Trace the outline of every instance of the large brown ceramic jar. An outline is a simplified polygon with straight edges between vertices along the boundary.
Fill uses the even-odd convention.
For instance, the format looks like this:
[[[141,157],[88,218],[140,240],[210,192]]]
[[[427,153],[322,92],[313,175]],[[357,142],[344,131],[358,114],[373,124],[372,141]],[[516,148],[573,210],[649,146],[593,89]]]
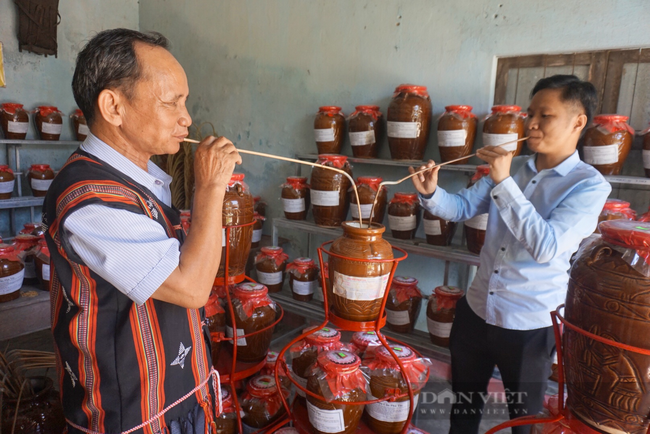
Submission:
[[[216,416],[215,419],[216,434],[237,434],[237,420],[235,407],[230,389],[223,385],[221,387],[222,413]]]
[[[486,117],[483,128],[483,146],[497,146],[515,140],[523,138],[525,133],[525,119],[521,112],[521,107],[514,105],[497,105],[492,107],[492,112]],[[523,148],[523,142],[519,142],[503,146],[503,149],[514,152],[515,156],[519,155]]]
[[[387,114],[387,133],[391,157],[395,160],[423,160],[428,141],[431,124],[431,102],[426,86],[401,85],[396,88],[390,103]]]
[[[619,175],[623,165],[630,151],[634,137],[634,131],[631,126],[627,123],[628,117],[626,116],[609,114],[595,116],[591,127],[586,130],[583,139],[583,147],[584,161],[593,166],[604,175]]]
[[[428,359],[420,358],[410,347],[394,345],[391,349],[399,359],[404,369],[404,374],[397,362],[386,348],[382,346],[376,352],[374,358],[364,361],[363,369],[369,377],[369,392],[368,400],[380,399],[397,394],[408,394],[408,387],[405,377],[409,379],[414,397],[414,405],[411,409],[410,397],[406,396],[398,399],[393,402],[383,401],[366,405],[365,410],[368,427],[373,433],[382,434],[397,434],[402,432],[410,413],[412,414],[417,406],[420,392],[425,385],[431,363]]]
[[[388,219],[391,232],[393,238],[402,239],[413,239],[417,230],[420,217],[420,206],[418,197],[416,193],[399,193],[398,191],[390,202],[388,208]]]
[[[331,253],[339,256],[329,255],[329,264],[330,282],[327,289],[327,293],[330,311],[338,317],[352,321],[375,321],[379,319],[379,313],[384,295],[387,288],[389,276],[393,266],[393,262],[372,262],[372,260],[385,260],[394,259],[391,245],[381,237],[386,228],[382,225],[373,223],[371,227],[359,227],[359,222],[344,222],[343,227],[343,235],[335,240],[331,246]],[[356,261],[351,259],[360,259],[364,261]]]
[[[43,376],[27,377],[20,400],[3,397],[3,404],[0,408],[0,431],[4,433],[25,434],[58,434],[66,431],[66,423],[60,398],[58,393],[54,388],[51,378]]]
[[[438,120],[438,130],[437,134],[439,151],[441,156],[441,162],[446,162],[467,156],[471,153],[474,143],[478,121],[476,115],[471,112],[472,107],[465,105],[451,105],[445,107],[445,111]],[[467,160],[462,160],[451,164],[467,164]]]
[[[314,292],[318,287],[319,270],[313,259],[304,257],[299,257],[287,266],[286,270],[289,277],[289,282],[292,293],[294,299],[301,301],[310,301],[313,297]]]
[[[479,254],[485,241],[485,237],[488,219],[488,213],[484,213],[476,216],[464,222],[467,247],[470,252],[477,254]],[[471,179],[467,187],[471,187],[479,181],[482,177],[489,175],[490,170],[489,165],[478,165],[474,175]]]
[[[252,196],[248,187],[244,181],[244,174],[235,173],[232,176],[225,193],[222,212],[222,223],[224,227],[222,231],[222,256],[220,265],[217,275],[222,281],[225,276],[225,265],[227,234],[226,227],[242,225],[253,222],[254,211]],[[251,246],[253,226],[249,225],[243,227],[231,228],[229,232],[229,283],[240,283],[244,278],[245,269]]]
[[[55,176],[53,171],[48,164],[35,164],[30,167],[27,175],[34,197],[44,197],[46,194]]]
[[[270,246],[268,247],[262,247],[260,252],[255,258],[255,265],[257,273],[257,278],[258,282],[266,286],[270,293],[276,293],[281,291],[284,283],[284,272],[286,268],[288,257],[283,251],[283,249],[277,246]]]
[[[314,167],[312,170],[311,181],[311,201],[313,212],[314,220],[317,225],[327,227],[338,227],[346,219],[349,206],[349,200],[348,191],[352,185],[349,179],[343,174],[321,167]],[[323,166],[340,169],[352,176],[352,171],[346,156],[338,155],[325,154],[320,155],[317,162]]]
[[[4,244],[0,244],[0,303],[10,301],[20,297],[20,288],[22,287],[25,273],[24,266],[18,257],[18,253],[12,245]]]
[[[604,221],[615,220],[636,220],[636,212],[630,208],[630,203],[619,199],[607,199],[607,200],[598,218],[598,224]],[[595,233],[600,233],[597,225]]]
[[[650,348],[650,250],[650,224],[620,220],[603,222],[600,226],[602,237],[580,251],[571,269],[564,315],[569,323],[585,331],[619,343],[646,350]],[[650,396],[647,392],[650,388],[650,356],[640,354],[596,341],[565,326],[563,336],[564,365],[568,392],[567,408],[579,419],[598,432],[621,433],[646,433],[649,427]]]
[[[282,392],[288,399],[288,392],[282,388],[278,388],[275,382],[275,378],[271,376],[258,376],[251,379],[248,383],[246,393],[243,395],[241,407],[244,414],[242,421],[245,425],[244,432],[255,432],[274,423],[286,414],[280,395]]]
[[[317,357],[321,352],[341,349],[342,347],[340,332],[332,328],[324,328],[309,335],[302,340],[292,346],[289,351],[289,355],[291,362],[293,377],[297,383],[306,388],[308,375],[312,366],[316,361]],[[297,388],[298,395],[304,398],[306,394],[301,389]]]
[[[40,288],[45,291],[49,291],[50,279],[51,279],[50,260],[50,254],[49,249],[44,239],[40,239],[37,249],[34,256],[36,276],[40,283]]]
[[[62,114],[55,106],[39,106],[35,111],[34,117],[36,128],[40,135],[41,140],[58,141],[62,131]]]
[[[450,246],[456,229],[456,222],[448,221],[434,215],[424,209],[423,222],[427,243],[432,245],[443,246]]]
[[[255,212],[254,215],[255,224],[253,226],[253,231],[251,243],[251,248],[255,248],[259,247],[263,233],[263,225],[266,219],[266,218],[260,215],[259,213]]]
[[[235,316],[235,322],[237,330],[237,360],[245,362],[259,362],[265,359],[269,348],[273,332],[273,327],[250,336],[240,337],[263,329],[271,325],[276,319],[276,305],[268,296],[268,290],[264,285],[252,283],[243,283],[236,286],[233,291],[232,300]],[[232,319],[228,308],[226,312],[226,337],[233,337]],[[228,341],[232,345],[233,341]]]
[[[306,177],[288,177],[286,183],[281,186],[282,190],[281,195],[285,217],[292,220],[305,220],[310,204],[310,192]]]
[[[314,120],[314,131],[318,152],[320,154],[340,154],[344,136],[345,124],[345,117],[340,107],[334,106],[321,106]]]
[[[15,177],[13,172],[11,168],[7,165],[0,165],[0,200],[10,199],[12,195],[14,189],[15,183]]]
[[[387,300],[386,306],[387,322],[389,329],[401,333],[408,333],[412,332],[420,312],[421,304],[423,296],[420,290],[417,286],[418,280],[411,277],[406,277],[398,276],[393,279]]]
[[[213,364],[216,366],[218,362],[222,342],[226,334],[226,319],[225,310],[222,305],[222,302],[218,295],[218,293],[213,291],[210,296],[208,302],[204,307],[205,313],[205,323],[208,327],[210,334],[212,345],[212,353],[211,353]]]
[[[364,405],[344,404],[336,404],[331,401],[339,401],[351,403],[366,401],[366,389],[368,383],[360,369],[361,361],[357,355],[343,350],[337,351],[326,351],[319,354],[316,363],[312,369],[307,382],[307,390],[324,398],[317,398],[307,395],[307,407],[309,415],[309,419],[315,433],[320,434],[330,433],[347,434],[355,433],[364,410]]]
[[[72,123],[73,129],[77,141],[84,141],[89,133],[89,128],[88,128],[86,119],[83,113],[80,109],[76,109],[74,113],[70,116]]]
[[[351,339],[351,343],[355,353],[363,359],[373,356],[376,349],[382,345],[376,332],[372,331],[366,332],[355,332]]]
[[[436,288],[429,298],[427,309],[427,324],[430,337],[433,344],[444,347],[448,347],[451,329],[455,315],[456,303],[463,296],[463,292],[460,288],[449,286],[441,286]]]
[[[650,127],[644,131],[642,156],[645,174],[646,177],[650,178]]]
[[[350,142],[352,149],[353,156],[359,158],[377,158],[380,139],[380,133],[382,128],[383,116],[378,106],[372,105],[361,105],[355,107],[355,112],[352,113],[348,119],[348,126]]]
[[[0,107],[0,123],[5,139],[18,140],[24,140],[28,131],[29,123],[29,117],[27,111],[24,110],[22,104],[12,103],[3,103]]]
[[[360,203],[363,222],[367,224],[370,220],[370,215],[376,197],[378,196],[375,207],[374,214],[372,221],[378,223],[382,223],[385,213],[387,198],[387,189],[382,186],[381,189],[379,185],[382,181],[381,177],[358,177],[356,185]],[[358,221],[359,219],[359,208],[357,205],[357,199],[354,191],[350,191],[350,208],[352,219]]]

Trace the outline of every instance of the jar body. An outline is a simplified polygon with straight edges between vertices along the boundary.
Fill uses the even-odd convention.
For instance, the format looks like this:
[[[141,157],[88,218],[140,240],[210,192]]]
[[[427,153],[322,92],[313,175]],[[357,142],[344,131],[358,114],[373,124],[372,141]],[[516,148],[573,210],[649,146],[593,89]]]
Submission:
[[[216,417],[215,420],[216,434],[236,434],[238,429],[237,422],[236,414],[233,412],[225,413],[224,413]]]
[[[84,141],[89,133],[89,129],[87,125],[87,122],[83,114],[74,113],[71,117],[73,129],[75,131],[76,141]]]
[[[395,294],[396,290],[391,287],[386,305],[387,321],[387,325],[390,330],[401,333],[409,333],[413,331],[416,322],[421,308],[422,297],[413,296],[401,302],[398,301]]]
[[[48,377],[27,377],[35,394],[28,396],[25,392],[19,401],[5,398],[1,410],[0,419],[3,423],[0,427],[3,433],[28,434],[58,434],[65,431],[66,425],[63,409],[59,396],[53,385],[52,380]],[[15,430],[12,429],[15,418]]]
[[[480,214],[469,219],[464,222],[465,234],[467,248],[470,252],[479,255],[483,245],[484,245],[486,232],[488,221],[488,213]],[[468,188],[472,187],[477,182],[484,176],[477,171],[477,172],[468,184]]]
[[[650,133],[645,133],[643,140],[643,150],[642,152],[644,169],[646,177],[650,178]]]
[[[338,110],[328,112],[321,109],[317,114],[314,121],[314,129],[317,148],[319,154],[340,154],[343,140],[345,125],[345,117],[339,112],[341,108],[337,108]]]
[[[23,264],[18,260],[11,260],[4,258],[0,258],[0,303],[11,301],[20,297],[20,289],[23,283],[25,271]]]
[[[398,90],[391,100],[387,114],[387,135],[392,160],[423,160],[429,136],[431,124],[431,100],[427,93],[420,94],[405,90]]]
[[[633,135],[628,131],[624,129],[613,132],[609,132],[597,124],[587,129],[583,137],[583,145],[584,161],[593,166],[604,175],[619,175],[631,148],[633,139]]]
[[[14,189],[15,181],[15,177],[11,170],[7,167],[3,167],[5,168],[0,168],[0,200],[10,199],[12,195]]]
[[[34,197],[44,197],[55,176],[54,172],[48,167],[42,170],[40,169],[31,168],[28,173],[28,177],[30,182],[30,186]]]
[[[351,116],[348,123],[349,135],[353,156],[359,158],[377,158],[378,153],[379,135],[380,126],[383,119],[380,113],[375,112],[375,116],[367,112],[361,111]]]
[[[49,257],[46,262],[39,254],[34,257],[36,271],[36,275],[40,285],[40,288],[44,291],[49,291],[50,279],[51,270],[50,269],[50,264]]]
[[[246,317],[237,306],[241,306],[241,301],[235,298],[232,303],[235,308],[235,321],[238,335],[237,344],[237,360],[244,362],[259,362],[265,359],[271,342],[273,331],[272,327],[269,329],[254,335],[241,338],[240,336],[255,332],[269,326],[275,321],[276,315],[275,309],[271,306],[263,306],[254,309],[253,313],[250,317]],[[229,309],[226,309],[226,336],[232,338],[234,334],[232,327],[232,321],[230,317]],[[234,340],[228,340],[231,346]]]
[[[251,244],[251,248],[255,248],[259,247],[262,235],[263,223],[264,221],[260,218],[255,218],[255,223],[253,226],[253,230]]]
[[[260,261],[256,261],[255,265],[257,273],[258,282],[266,286],[269,293],[276,293],[281,291],[284,284],[286,264],[286,259],[278,264],[275,258],[268,256],[264,256]]]
[[[445,162],[464,157],[470,154],[473,148],[476,135],[478,120],[471,112],[464,112],[458,113],[447,111],[440,117],[438,124],[438,145],[441,158],[441,162]],[[467,164],[467,160],[461,161],[450,164]]]
[[[318,285],[318,269],[314,267],[306,270],[304,272],[294,269],[288,272],[290,287],[292,291],[293,298],[299,301],[310,301],[313,297],[314,292]]]
[[[434,293],[429,298],[427,309],[427,324],[431,342],[435,345],[448,348],[450,339],[449,339],[452,326],[455,315],[456,306],[455,302],[450,306],[439,306],[438,301]]]
[[[415,236],[419,222],[419,214],[420,206],[417,201],[409,202],[401,202],[391,201],[388,207],[388,212],[389,226],[391,229],[391,234],[393,238],[402,239],[413,239]]]
[[[525,133],[525,123],[524,119],[519,113],[511,112],[492,112],[484,122],[483,131],[483,146],[496,146],[500,144],[523,138]],[[518,156],[523,149],[523,142],[503,146],[503,148],[510,151],[514,151],[514,156]]]
[[[410,405],[410,398],[407,396],[398,399],[391,403],[385,401],[366,405],[366,419],[369,427],[373,433],[382,434],[397,434],[401,433],[409,415]],[[399,389],[400,394],[408,394],[408,388],[399,371],[395,369],[390,376],[386,371],[382,376],[377,373],[370,375],[369,388],[373,398],[369,397],[369,399],[377,399],[393,393],[394,390]],[[414,406],[417,407],[420,390],[413,387],[414,401]]]
[[[260,398],[248,395],[242,400],[241,408],[245,415],[241,418],[243,423],[256,431],[262,428],[272,425],[282,417],[287,412],[282,404],[276,405],[277,411],[273,414],[268,413],[265,401],[268,399],[276,401],[280,401],[279,395],[270,397]],[[243,431],[247,432],[246,427]]]
[[[3,104],[0,110],[0,124],[5,138],[12,140],[24,140],[26,137],[29,125],[29,117],[27,112],[22,107],[22,105],[17,105],[10,107],[6,107]]]
[[[34,117],[37,131],[39,132],[41,140],[58,141],[60,137],[62,129],[62,115],[57,111],[52,111],[44,115],[42,110],[37,110]]]
[[[311,196],[312,210],[315,223],[320,226],[329,227],[338,227],[346,219],[349,206],[349,200],[348,191],[351,186],[350,180],[342,174],[328,169],[318,167],[314,167],[312,171],[311,182]],[[350,165],[346,162],[342,169],[352,177]]]
[[[223,203],[222,218],[222,223],[224,227],[222,231],[222,257],[217,276],[221,278],[225,277],[225,268],[226,244],[228,241],[229,249],[229,268],[228,273],[231,280],[238,275],[243,277],[251,246],[253,231],[253,226],[251,225],[230,229],[230,238],[226,240],[228,232],[225,227],[241,225],[253,222],[253,217],[254,213],[252,196],[245,184],[237,182],[227,188]]]
[[[617,432],[646,432],[650,424],[647,414],[650,407],[650,396],[646,392],[650,386],[650,378],[646,375],[650,370],[650,357],[597,342],[565,327],[563,337],[565,375],[568,388],[567,408],[591,428],[602,430],[616,422]],[[571,269],[566,300],[565,317],[567,321],[581,329],[617,342],[640,348],[650,348],[647,313],[650,309],[650,279],[633,268],[622,258],[622,253],[601,239],[581,252]],[[624,375],[625,385],[620,383]]]
[[[384,218],[387,201],[387,191],[384,187],[376,191],[370,186],[366,184],[359,184],[357,187],[362,214],[361,218],[364,223],[369,223],[373,204],[376,196],[378,196],[374,211],[374,215],[372,221],[378,223],[382,223]],[[353,190],[350,193],[350,207],[352,219],[358,221],[359,219],[359,209],[357,205],[357,200]]]
[[[443,246],[450,246],[456,230],[456,223],[454,222],[448,221],[436,216],[435,216],[426,210],[424,212],[423,220],[427,243],[432,245]]]
[[[330,277],[327,290],[329,306],[333,313],[343,319],[354,321],[374,321],[378,319],[383,297],[387,287],[389,276],[393,266],[392,262],[369,262],[349,260],[345,258],[353,258],[369,260],[384,259],[394,259],[391,245],[380,236],[386,230],[382,225],[373,223],[372,228],[368,229],[359,228],[358,222],[347,222],[343,224],[344,234],[333,242],[331,246],[331,252],[343,256],[343,258],[330,256],[328,261]]]
[[[341,434],[351,434],[356,431],[362,416],[364,409],[364,405],[350,405],[330,403],[326,402],[324,398],[320,400],[307,394],[307,406],[309,414],[318,415],[315,417],[310,416],[310,422],[315,433],[320,434],[334,433]],[[337,412],[342,412],[342,424],[340,420],[338,427],[329,427],[325,430],[318,430],[326,428],[311,422],[321,420],[318,416],[326,416]],[[337,401],[350,402],[360,402],[365,401],[366,397],[365,391],[357,387],[345,395],[336,399]],[[306,389],[318,395],[323,396],[317,375],[313,374],[308,377]]]
[[[310,197],[309,188],[306,183],[297,186],[293,186],[289,184],[284,184],[282,188],[281,195],[285,217],[291,220],[305,220],[310,204]]]

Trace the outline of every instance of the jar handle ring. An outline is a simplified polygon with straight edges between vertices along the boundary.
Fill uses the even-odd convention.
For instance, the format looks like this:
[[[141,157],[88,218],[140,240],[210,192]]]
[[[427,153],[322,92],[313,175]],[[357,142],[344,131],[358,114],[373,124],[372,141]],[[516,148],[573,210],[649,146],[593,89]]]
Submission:
[[[590,253],[588,258],[586,261],[588,266],[591,266],[598,261],[601,260],[603,256],[612,256],[613,250],[610,246],[602,245],[597,247]]]

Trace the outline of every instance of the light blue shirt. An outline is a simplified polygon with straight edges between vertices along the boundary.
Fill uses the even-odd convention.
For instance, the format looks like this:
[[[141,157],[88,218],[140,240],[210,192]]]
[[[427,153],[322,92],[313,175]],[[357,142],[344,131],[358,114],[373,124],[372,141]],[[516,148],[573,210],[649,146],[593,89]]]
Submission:
[[[568,281],[569,260],[579,246],[580,242],[595,230],[599,216],[612,187],[596,169],[580,160],[577,151],[556,167],[538,172],[535,165],[535,155],[514,158],[511,168],[512,176],[497,185],[487,175],[473,186],[453,195],[438,187],[430,199],[420,196],[421,205],[434,215],[453,221],[463,221],[480,214],[489,213],[485,242],[480,255],[480,267],[467,293],[467,301],[472,310],[489,324],[513,330],[532,330],[552,325],[550,312],[565,301]]]
[[[65,221],[63,235],[67,236],[73,249],[89,268],[138,304],[143,304],[160,286],[179,265],[180,244],[177,239],[168,237],[163,227],[157,222],[144,215],[96,204],[91,204],[72,212]],[[162,202],[171,207],[171,195],[170,186],[172,178],[149,160],[147,172],[114,149],[90,133],[81,146],[82,150],[96,157],[148,189]]]

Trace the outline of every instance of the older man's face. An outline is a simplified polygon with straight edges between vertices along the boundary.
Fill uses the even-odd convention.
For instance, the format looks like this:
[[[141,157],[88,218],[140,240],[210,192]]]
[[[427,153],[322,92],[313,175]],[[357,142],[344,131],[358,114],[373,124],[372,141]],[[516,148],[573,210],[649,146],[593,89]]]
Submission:
[[[122,131],[125,137],[136,152],[149,155],[172,154],[177,152],[182,141],[188,134],[188,128],[192,123],[191,118],[186,108],[186,103],[189,92],[187,78],[183,69],[176,59],[165,49],[136,42],[135,48],[142,75],[134,87],[133,94],[129,101],[124,105],[124,112],[122,118]]]

